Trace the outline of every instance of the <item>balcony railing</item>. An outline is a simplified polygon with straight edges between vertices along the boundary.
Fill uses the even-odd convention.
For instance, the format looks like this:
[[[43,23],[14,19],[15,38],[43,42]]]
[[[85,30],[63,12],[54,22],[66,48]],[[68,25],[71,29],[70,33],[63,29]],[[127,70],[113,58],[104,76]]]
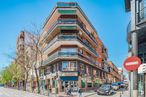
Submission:
[[[58,2],[57,5],[57,7],[77,7],[79,5],[76,3],[72,2],[68,3],[62,2]]]
[[[137,18],[138,20],[137,19],[138,23],[145,21],[146,21],[146,7],[144,7],[144,8],[140,10],[137,14]]]
[[[78,20],[74,19],[60,19],[56,21],[48,31],[45,35],[44,37],[44,41],[46,39],[50,32],[51,33],[55,27],[59,24],[78,24],[79,27],[92,39],[92,41],[98,45],[98,44],[95,39],[88,31]],[[75,27],[71,27],[74,29],[75,29]],[[71,29],[71,28],[70,27],[70,29]]]
[[[69,41],[74,40],[78,40],[91,51],[97,56],[98,55],[96,50],[94,49],[90,46],[88,45],[90,44],[88,44],[79,37],[80,36],[74,35],[60,35],[56,37],[50,42],[49,43],[44,49],[45,52],[51,45],[52,45],[56,42],[59,41],[68,40]]]
[[[127,33],[131,32],[131,21],[130,21],[127,27]]]
[[[80,54],[77,52],[64,52],[58,51],[48,57],[44,62],[43,60],[43,65],[46,65],[55,60],[58,58],[63,57],[73,57],[80,58],[87,61],[88,62],[89,62],[93,65],[98,65],[97,61],[95,61],[86,57],[81,54]]]

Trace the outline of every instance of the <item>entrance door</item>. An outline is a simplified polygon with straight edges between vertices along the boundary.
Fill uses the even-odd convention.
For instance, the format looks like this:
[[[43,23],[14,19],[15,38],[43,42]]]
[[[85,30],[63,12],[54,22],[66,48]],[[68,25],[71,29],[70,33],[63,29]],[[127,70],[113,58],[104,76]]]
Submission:
[[[65,89],[71,88],[73,90],[77,88],[77,81],[62,81],[62,90],[65,91]]]

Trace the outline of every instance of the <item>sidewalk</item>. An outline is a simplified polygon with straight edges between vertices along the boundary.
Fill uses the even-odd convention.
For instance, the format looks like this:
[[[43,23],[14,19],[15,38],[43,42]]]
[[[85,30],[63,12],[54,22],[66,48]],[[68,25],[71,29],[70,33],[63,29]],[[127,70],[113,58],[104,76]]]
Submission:
[[[119,92],[116,94],[121,94],[122,96],[120,97],[130,97],[130,95],[129,91],[125,91],[122,93],[123,92]]]
[[[48,97],[56,97],[56,96],[59,97],[79,97],[79,94],[76,92],[71,93],[74,95],[70,96],[67,95],[63,92],[60,93],[55,96],[56,95],[54,94],[52,94]],[[96,92],[85,92],[87,93],[83,92],[82,95],[82,97],[90,97],[92,95],[96,94]]]

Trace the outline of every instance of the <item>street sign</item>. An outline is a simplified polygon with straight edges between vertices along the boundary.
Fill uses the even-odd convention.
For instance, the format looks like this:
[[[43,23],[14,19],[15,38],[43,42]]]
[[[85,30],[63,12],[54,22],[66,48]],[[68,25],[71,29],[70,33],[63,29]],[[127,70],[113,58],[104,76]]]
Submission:
[[[141,64],[138,69],[138,73],[141,74],[142,73],[146,73],[146,64]]]
[[[127,58],[124,63],[124,68],[128,71],[133,71],[137,70],[141,63],[141,59],[135,56],[134,56]]]

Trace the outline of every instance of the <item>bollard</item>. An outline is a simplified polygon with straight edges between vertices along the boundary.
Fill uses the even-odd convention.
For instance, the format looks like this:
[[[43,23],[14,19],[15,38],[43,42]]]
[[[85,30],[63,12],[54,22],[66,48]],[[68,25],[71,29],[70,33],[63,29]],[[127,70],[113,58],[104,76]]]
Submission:
[[[122,93],[120,91],[120,97],[122,97]]]

